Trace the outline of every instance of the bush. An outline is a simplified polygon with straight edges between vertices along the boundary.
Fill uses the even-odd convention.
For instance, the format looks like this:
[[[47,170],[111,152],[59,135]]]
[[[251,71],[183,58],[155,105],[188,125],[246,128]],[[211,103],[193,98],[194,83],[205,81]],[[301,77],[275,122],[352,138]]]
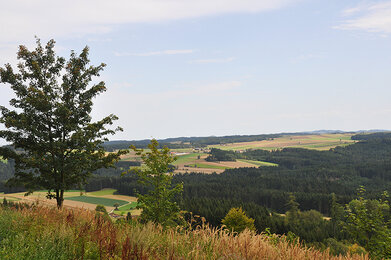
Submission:
[[[99,204],[99,205],[96,206],[95,211],[97,212],[101,212],[105,214],[107,214],[107,210],[106,210],[105,206]]]
[[[255,230],[254,221],[254,219],[247,217],[245,213],[242,209],[243,208],[232,208],[227,214],[223,220],[222,219],[222,224],[224,224],[228,230],[239,233],[245,230],[246,228],[253,231]]]

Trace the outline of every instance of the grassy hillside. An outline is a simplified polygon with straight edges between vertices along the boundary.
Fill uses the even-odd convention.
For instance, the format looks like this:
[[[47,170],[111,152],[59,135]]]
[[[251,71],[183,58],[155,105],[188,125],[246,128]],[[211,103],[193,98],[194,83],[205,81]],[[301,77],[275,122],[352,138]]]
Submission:
[[[346,257],[335,257],[329,256],[328,252],[321,252],[305,247],[293,242],[289,243],[285,237],[258,235],[247,231],[235,236],[218,229],[210,229],[206,224],[192,230],[178,229],[168,229],[164,230],[151,224],[142,225],[133,220],[129,224],[123,221],[115,223],[88,210],[63,210],[59,211],[54,208],[42,207],[35,207],[27,209],[19,209],[4,207],[0,207],[0,259],[7,259],[369,259],[365,257],[360,256]]]

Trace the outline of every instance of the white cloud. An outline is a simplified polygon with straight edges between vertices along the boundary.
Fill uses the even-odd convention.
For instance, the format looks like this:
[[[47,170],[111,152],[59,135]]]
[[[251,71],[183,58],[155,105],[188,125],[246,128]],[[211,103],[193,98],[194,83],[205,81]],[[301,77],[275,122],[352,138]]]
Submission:
[[[339,25],[333,28],[344,30],[363,30],[369,32],[373,32],[385,34],[391,33],[391,1],[385,1],[385,2],[362,5],[352,8],[347,9],[342,12],[342,16],[355,16],[344,21]]]
[[[212,63],[226,63],[231,62],[236,59],[233,57],[227,57],[229,58],[213,59],[199,59],[190,61],[189,63],[203,64]]]
[[[63,1],[41,0],[20,0],[16,1],[2,1],[0,11],[0,33],[3,41],[20,41],[37,35],[42,38],[74,35],[78,36],[88,34],[109,32],[116,25],[131,23],[151,23],[231,13],[254,13],[272,10],[284,7],[290,4],[301,0],[180,0],[117,0],[113,1],[101,0],[73,0]]]
[[[119,57],[126,56],[148,56],[167,55],[186,54],[194,53],[194,50],[188,49],[179,49],[177,50],[169,50],[157,51],[141,53],[131,53],[125,52],[121,53],[119,52],[115,52],[114,55]]]

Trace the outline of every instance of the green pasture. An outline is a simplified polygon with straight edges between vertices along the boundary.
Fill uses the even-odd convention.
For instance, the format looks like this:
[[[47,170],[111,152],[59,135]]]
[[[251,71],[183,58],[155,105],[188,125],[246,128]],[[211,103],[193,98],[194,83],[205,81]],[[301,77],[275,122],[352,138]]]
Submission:
[[[247,163],[254,164],[256,166],[277,166],[279,165],[274,163],[262,161],[249,160],[243,159],[238,159],[237,161],[245,162]]]
[[[124,215],[128,213],[126,212],[130,212],[137,207],[137,202],[131,202],[131,203],[124,205],[118,208],[118,210],[115,210],[114,213],[118,215]]]
[[[191,164],[188,166],[193,167],[199,168],[216,169],[230,169],[230,167],[223,166],[213,165],[205,164],[201,163],[197,163],[195,164]]]
[[[129,203],[128,201],[120,200],[105,198],[96,197],[84,196],[76,196],[74,197],[68,197],[64,199],[68,200],[77,201],[86,203],[95,204],[99,204],[101,205],[113,207],[115,203],[117,203],[121,206]]]
[[[204,155],[201,153],[190,153],[185,155],[177,156],[177,160],[173,162],[173,165],[178,165],[185,164],[193,162],[193,164],[196,159],[197,161],[198,156]]]
[[[118,208],[120,212],[121,211],[127,211],[135,208],[136,206],[137,208],[137,202],[133,202],[129,203]]]

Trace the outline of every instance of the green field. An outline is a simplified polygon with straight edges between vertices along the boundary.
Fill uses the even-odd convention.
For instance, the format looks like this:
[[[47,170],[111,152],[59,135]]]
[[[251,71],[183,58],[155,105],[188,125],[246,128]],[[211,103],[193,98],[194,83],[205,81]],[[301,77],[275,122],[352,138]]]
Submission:
[[[103,189],[99,191],[89,192],[88,191],[88,195],[99,196],[112,195],[118,190],[114,189]]]
[[[237,161],[239,161],[253,164],[257,166],[278,166],[278,164],[273,163],[269,162],[259,161],[250,160],[242,159],[237,159]]]
[[[197,164],[190,164],[187,166],[192,167],[200,168],[215,169],[232,169],[229,167],[224,166],[212,165],[200,163],[195,163]]]
[[[120,212],[121,211],[127,211],[133,209],[137,206],[137,202],[132,202],[130,203],[129,203],[118,208]]]
[[[129,203],[128,201],[120,200],[105,198],[94,197],[84,196],[76,196],[74,197],[69,197],[65,198],[65,200],[69,200],[83,202],[93,204],[101,204],[101,205],[113,207],[115,203],[117,203],[121,206]]]
[[[137,207],[137,202],[131,202],[131,203],[124,205],[118,208],[118,210],[115,210],[114,213],[120,215],[126,215],[128,211],[129,212],[133,212],[131,211]]]
[[[173,161],[173,165],[178,165],[190,163],[194,162],[198,157],[199,156],[204,155],[201,153],[190,153],[185,155],[177,156],[177,159],[174,163]]]

